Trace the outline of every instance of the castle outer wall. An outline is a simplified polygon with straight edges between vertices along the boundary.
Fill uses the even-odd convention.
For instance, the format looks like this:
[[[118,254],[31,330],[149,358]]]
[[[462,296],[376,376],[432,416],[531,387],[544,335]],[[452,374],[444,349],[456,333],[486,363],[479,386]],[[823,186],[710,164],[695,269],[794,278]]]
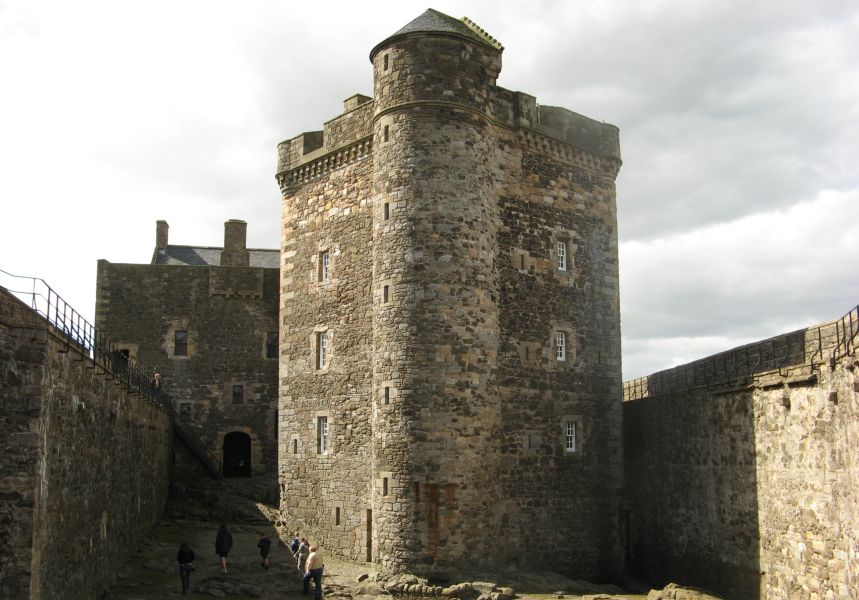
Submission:
[[[278,181],[282,191],[282,236],[280,410],[280,476],[283,518],[328,550],[352,560],[371,560],[392,571],[448,572],[467,562],[471,567],[538,566],[589,579],[605,579],[619,572],[621,556],[617,526],[622,473],[617,244],[614,179],[620,166],[617,129],[560,108],[538,107],[533,97],[495,86],[502,54],[498,45],[461,36],[417,31],[391,37],[373,50],[375,100],[357,95],[347,100],[344,114],[326,123],[324,131],[307,133],[279,145]],[[527,552],[511,539],[540,541]],[[559,269],[559,243],[566,250],[563,270]],[[557,339],[563,339],[563,359],[558,359]]]
[[[784,600],[796,598],[859,599],[859,411],[859,361],[855,349],[859,310],[854,309],[845,319],[766,340],[627,383],[623,409],[629,566],[656,585],[671,581],[707,587],[730,598]]]
[[[68,340],[26,306],[0,287],[0,402],[4,412],[0,427],[0,490],[0,537],[4,550],[0,557],[0,598],[61,598],[65,600],[88,600],[99,597],[143,538],[160,519],[166,502],[170,469],[172,430],[169,416],[144,397],[127,390],[124,382],[116,380],[68,345]]]

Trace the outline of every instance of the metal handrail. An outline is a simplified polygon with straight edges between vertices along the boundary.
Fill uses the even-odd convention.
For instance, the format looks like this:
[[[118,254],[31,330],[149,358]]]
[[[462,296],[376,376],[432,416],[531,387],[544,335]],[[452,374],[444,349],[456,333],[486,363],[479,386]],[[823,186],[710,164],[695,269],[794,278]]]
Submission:
[[[732,383],[758,373],[803,364],[813,367],[824,360],[824,354],[828,353],[830,362],[854,352],[859,334],[859,304],[836,321],[793,332],[737,348],[623,383],[623,397],[624,401],[641,399],[659,394]]]
[[[189,446],[193,444],[199,447],[192,449],[216,478],[221,474],[216,462],[205,449],[206,445],[193,429],[182,421],[180,416],[173,406],[172,398],[154,384],[155,370],[145,369],[123,354],[110,340],[56,293],[43,279],[12,274],[0,268],[0,286],[30,308],[39,316],[58,334],[65,338],[66,346],[62,352],[76,351],[83,360],[88,360],[93,367],[97,367],[126,387],[127,391],[139,394],[171,418],[174,429],[180,429]]]

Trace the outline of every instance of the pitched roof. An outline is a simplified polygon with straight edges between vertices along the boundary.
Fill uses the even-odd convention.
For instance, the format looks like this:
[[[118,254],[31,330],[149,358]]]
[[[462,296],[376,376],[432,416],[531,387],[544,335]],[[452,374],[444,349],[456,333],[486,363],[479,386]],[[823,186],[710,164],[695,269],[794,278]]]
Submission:
[[[168,245],[164,250],[158,249],[156,254],[153,258],[152,264],[165,265],[213,266],[220,266],[220,254],[224,248],[220,247],[200,247],[177,245]],[[250,267],[273,268],[279,268],[279,250],[273,249],[248,249]]]
[[[474,42],[489,46],[495,49],[503,49],[499,43],[468,19],[457,19],[434,9],[430,8],[396,32],[379,43],[374,47],[370,54],[371,60],[377,49],[391,40],[400,37],[413,33],[439,33],[460,36]]]

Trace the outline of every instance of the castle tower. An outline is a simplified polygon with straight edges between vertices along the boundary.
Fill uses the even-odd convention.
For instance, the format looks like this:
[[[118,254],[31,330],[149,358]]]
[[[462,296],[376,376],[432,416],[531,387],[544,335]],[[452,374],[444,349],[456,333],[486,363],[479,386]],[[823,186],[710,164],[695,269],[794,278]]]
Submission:
[[[496,86],[503,47],[473,23],[429,10],[373,48],[374,98],[354,94],[344,102],[344,113],[325,123],[323,131],[305,133],[279,144],[277,180],[282,192],[282,249],[279,459],[283,518],[333,553],[355,560],[370,560],[389,570],[439,575],[462,566],[551,568],[580,578],[605,579],[621,567],[618,522],[622,474],[617,239],[614,181],[620,166],[617,128],[562,109],[537,105],[535,97]],[[539,539],[541,547],[525,553],[518,544],[497,541]]]
[[[373,327],[373,394],[380,406],[373,420],[376,478],[389,479],[388,492],[394,502],[381,498],[378,545],[379,558],[420,570],[431,569],[444,557],[446,563],[477,556],[486,545],[486,504],[497,495],[493,464],[498,460],[500,400],[495,388],[498,345],[498,211],[492,167],[493,141],[488,120],[490,94],[501,65],[501,50],[457,20],[430,9],[373,49],[370,56],[374,68],[373,251],[374,322]]]

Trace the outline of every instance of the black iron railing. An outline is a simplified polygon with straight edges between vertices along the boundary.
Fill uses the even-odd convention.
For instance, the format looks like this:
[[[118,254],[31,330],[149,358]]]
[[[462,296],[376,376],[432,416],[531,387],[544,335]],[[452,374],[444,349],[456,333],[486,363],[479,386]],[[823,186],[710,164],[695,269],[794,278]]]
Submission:
[[[814,367],[828,358],[831,364],[837,359],[855,351],[857,338],[859,334],[859,305],[836,321],[779,336],[737,348],[683,365],[624,382],[623,387],[623,400],[634,400],[662,394],[679,392],[695,388],[724,385],[743,380],[757,373],[803,365]]]
[[[0,270],[0,286],[27,306],[51,328],[54,333],[64,338],[66,344],[62,352],[74,352],[83,360],[88,360],[93,368],[100,368],[130,392],[136,393],[170,417],[175,431],[214,477],[220,477],[220,467],[205,449],[206,445],[189,425],[183,422],[173,406],[172,398],[161,390],[155,379],[155,371],[144,368],[130,358],[61,297],[43,279],[16,275]]]

